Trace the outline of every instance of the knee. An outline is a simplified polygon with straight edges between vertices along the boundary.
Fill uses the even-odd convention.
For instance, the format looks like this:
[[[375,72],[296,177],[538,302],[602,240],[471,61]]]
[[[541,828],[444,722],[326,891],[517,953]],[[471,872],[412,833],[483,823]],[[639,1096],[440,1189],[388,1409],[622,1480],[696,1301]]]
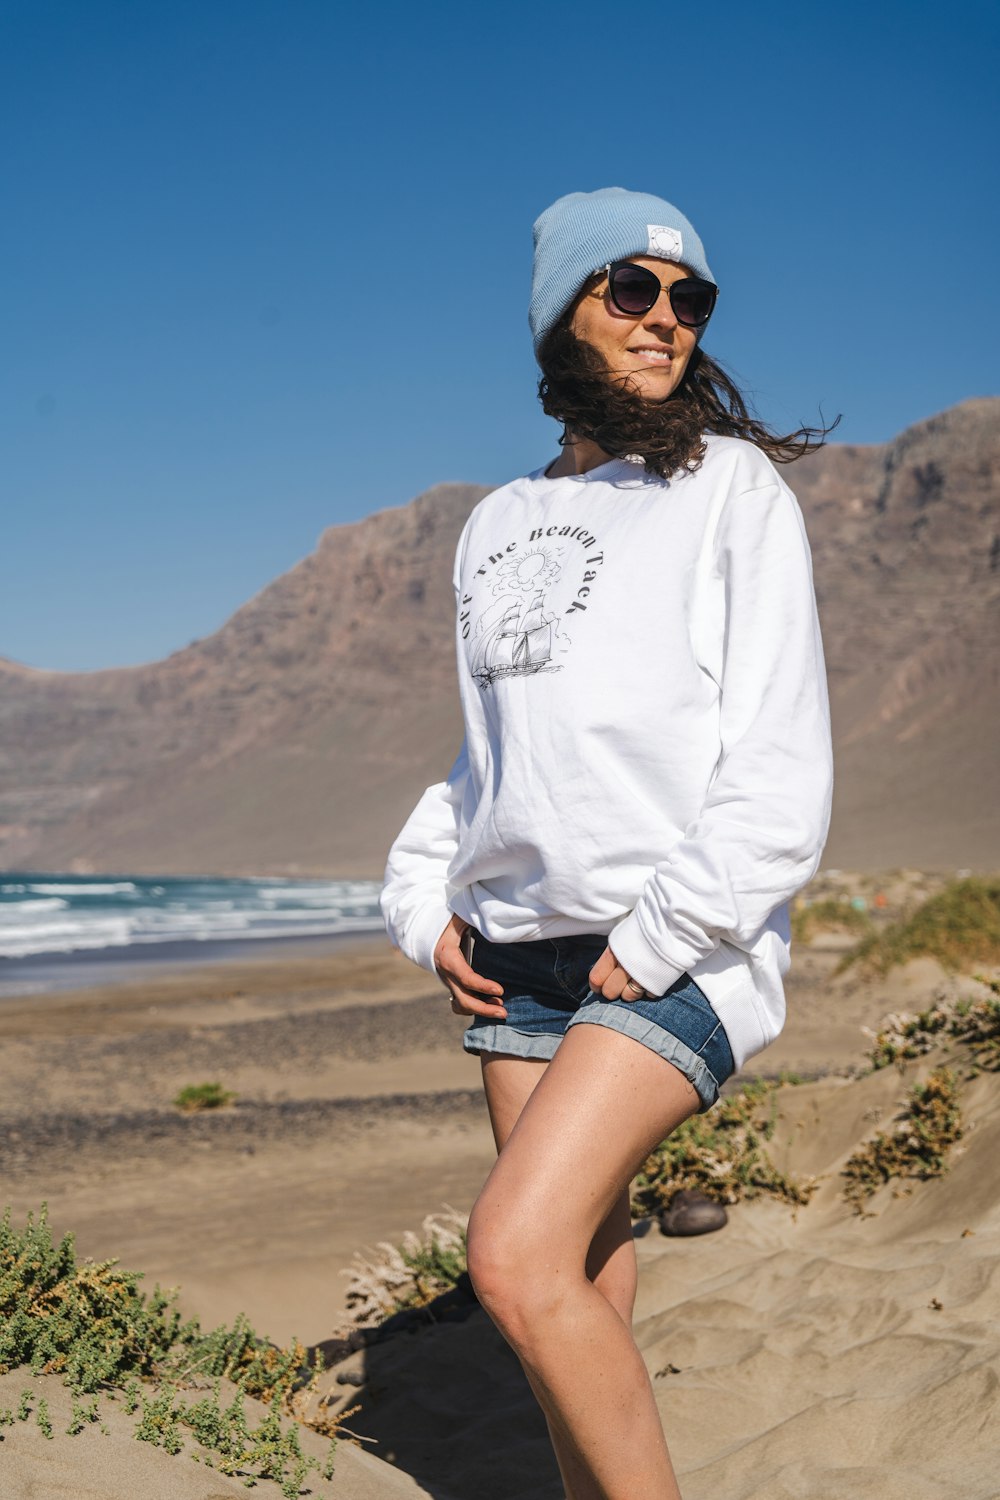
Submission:
[[[490,1312],[516,1302],[519,1283],[517,1268],[524,1265],[521,1249],[510,1234],[481,1224],[474,1211],[469,1220],[467,1232],[467,1269],[477,1296],[484,1307]]]
[[[559,1305],[562,1277],[556,1273],[551,1255],[543,1254],[529,1236],[478,1226],[474,1213],[469,1222],[467,1238],[467,1269],[478,1299],[490,1317],[514,1347],[524,1348],[533,1328],[537,1329]]]

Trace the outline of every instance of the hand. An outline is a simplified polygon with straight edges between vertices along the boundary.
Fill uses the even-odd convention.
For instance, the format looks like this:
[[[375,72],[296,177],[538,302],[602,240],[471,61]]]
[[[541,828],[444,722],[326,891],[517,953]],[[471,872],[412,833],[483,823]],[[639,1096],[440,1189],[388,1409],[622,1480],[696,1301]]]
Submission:
[[[589,973],[588,979],[592,989],[606,999],[620,999],[627,1002],[647,998],[647,991],[638,985],[618,962],[610,947],[606,947],[604,951]]]
[[[457,915],[453,915],[435,947],[433,956],[437,972],[451,994],[451,1008],[456,1014],[481,1015],[497,1020],[505,1020],[507,1013],[502,1003],[503,988],[499,983],[478,975],[465,959],[460,947],[462,935],[469,924]]]

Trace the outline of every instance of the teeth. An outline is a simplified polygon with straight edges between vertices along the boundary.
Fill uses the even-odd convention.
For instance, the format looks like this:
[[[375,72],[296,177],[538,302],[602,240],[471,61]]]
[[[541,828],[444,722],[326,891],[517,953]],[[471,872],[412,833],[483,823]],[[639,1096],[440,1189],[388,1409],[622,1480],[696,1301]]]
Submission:
[[[662,363],[669,363],[671,358],[669,353],[656,350],[642,349],[635,352],[648,359]]]

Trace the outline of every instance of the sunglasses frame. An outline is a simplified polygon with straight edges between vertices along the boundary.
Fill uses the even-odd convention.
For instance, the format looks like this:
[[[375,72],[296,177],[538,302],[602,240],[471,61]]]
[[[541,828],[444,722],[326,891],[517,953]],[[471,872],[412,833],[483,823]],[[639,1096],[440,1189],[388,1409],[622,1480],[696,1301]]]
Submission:
[[[719,293],[719,287],[706,278],[686,276],[667,284],[662,283],[650,268],[637,265],[634,261],[625,258],[605,265],[599,274],[607,274],[609,295],[616,308],[628,317],[642,317],[651,310],[662,292],[667,292],[673,314],[681,326],[692,329],[704,327],[709,321],[715,309]],[[644,273],[657,283],[658,290],[646,308],[639,312],[632,311],[621,306],[615,295],[613,279],[613,274],[618,268],[626,266]],[[697,323],[690,323],[681,318],[673,300],[673,288],[692,281],[712,289],[713,294],[711,307],[706,318]]]

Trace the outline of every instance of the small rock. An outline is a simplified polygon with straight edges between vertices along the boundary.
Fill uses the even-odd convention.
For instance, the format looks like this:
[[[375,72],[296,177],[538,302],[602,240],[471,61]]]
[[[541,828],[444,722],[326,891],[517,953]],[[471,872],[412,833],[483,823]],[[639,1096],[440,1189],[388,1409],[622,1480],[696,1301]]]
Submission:
[[[694,1190],[682,1190],[674,1195],[667,1206],[657,1217],[662,1234],[673,1237],[683,1237],[699,1235],[721,1229],[728,1221],[728,1213],[723,1205]]]

